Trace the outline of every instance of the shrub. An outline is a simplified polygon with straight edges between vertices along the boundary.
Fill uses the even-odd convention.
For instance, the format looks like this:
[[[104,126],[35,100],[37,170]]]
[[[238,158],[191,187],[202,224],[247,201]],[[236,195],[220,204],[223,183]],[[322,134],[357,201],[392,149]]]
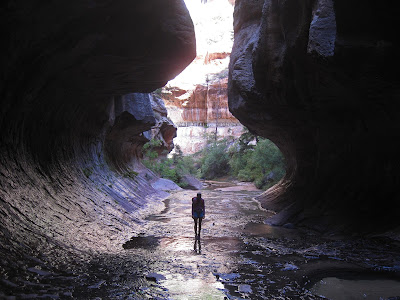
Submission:
[[[137,172],[130,170],[126,172],[123,176],[126,178],[130,178],[136,180],[136,176],[139,174]]]
[[[247,168],[245,169],[243,169],[238,172],[237,178],[242,181],[249,182],[250,182],[254,181],[255,177],[253,172]]]
[[[284,158],[278,147],[268,139],[254,136],[250,132],[246,130],[230,150],[230,157],[229,164],[231,168],[231,175],[242,181],[253,181],[257,188],[266,189],[278,182],[285,174],[285,163]],[[254,145],[250,142],[255,140],[258,142]]]
[[[151,140],[143,146],[143,150],[142,150],[144,158],[143,158],[142,162],[146,167],[154,172],[163,178],[169,179],[173,181],[182,187],[185,187],[186,183],[182,182],[183,176],[187,174],[195,174],[196,170],[194,160],[191,156],[183,156],[183,153],[177,144],[175,152],[172,156],[172,158],[163,157],[159,157],[155,149],[161,145],[161,141],[155,140]]]
[[[160,158],[155,150],[160,145],[160,141],[152,140],[146,144],[143,148],[144,159],[143,164],[150,169],[162,177],[172,180],[182,187],[185,187],[182,181],[183,175],[190,174],[206,179],[213,179],[229,175],[242,181],[253,182],[257,188],[266,189],[278,182],[285,174],[285,163],[284,158],[278,147],[269,140],[264,138],[258,137],[246,130],[237,141],[233,142],[227,139],[219,139],[213,134],[206,135],[207,144],[203,151],[190,156],[184,156],[178,144],[171,158]]]
[[[231,157],[229,161],[229,164],[231,169],[231,173],[234,177],[238,177],[241,181],[242,179],[239,177],[239,173],[250,164],[248,163],[252,156],[252,151],[248,151],[240,153],[240,151],[236,151],[232,153],[232,149],[231,152]],[[243,180],[245,181],[247,181],[248,180]]]
[[[211,179],[223,176],[228,174],[230,169],[229,162],[229,157],[227,151],[227,146],[225,140],[220,142],[215,142],[211,144],[206,147],[203,153],[203,157],[201,163],[201,177],[207,179]]]
[[[84,168],[83,171],[84,175],[88,178],[93,174],[93,169],[91,168]]]

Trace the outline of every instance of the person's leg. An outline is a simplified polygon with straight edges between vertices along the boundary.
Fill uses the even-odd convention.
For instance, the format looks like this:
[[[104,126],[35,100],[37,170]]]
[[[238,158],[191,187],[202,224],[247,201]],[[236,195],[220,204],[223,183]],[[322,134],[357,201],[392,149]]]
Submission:
[[[202,219],[203,218],[199,218],[199,231],[198,235],[200,236],[201,229]]]
[[[194,218],[194,227],[195,235],[197,235],[197,222],[198,218]]]

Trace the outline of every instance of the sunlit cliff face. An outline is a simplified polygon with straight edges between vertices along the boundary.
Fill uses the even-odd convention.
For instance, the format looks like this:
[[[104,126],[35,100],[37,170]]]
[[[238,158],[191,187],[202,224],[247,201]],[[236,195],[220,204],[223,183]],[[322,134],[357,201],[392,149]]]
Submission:
[[[227,84],[228,68],[233,40],[233,6],[229,0],[217,0],[204,2],[200,1],[186,0],[186,4],[193,20],[195,29],[197,54],[196,59],[179,75],[168,83],[163,90],[163,98],[166,104],[169,116],[178,127],[177,136],[174,140],[174,144],[180,146],[184,153],[193,153],[203,149],[205,142],[205,134],[211,134],[216,132],[221,136],[233,135],[238,136],[242,132],[242,127],[237,120],[229,111],[227,102]]]
[[[196,46],[197,56],[194,62],[189,65],[184,71],[171,81],[169,81],[167,86],[176,86],[182,89],[193,89],[196,85],[201,84],[205,85],[207,80],[212,80],[213,75],[217,74],[228,68],[229,60],[229,55],[231,51],[233,43],[233,6],[226,0],[216,0],[205,3],[201,3],[201,1],[187,0],[185,2],[194,23],[196,38]],[[217,56],[215,59],[206,55]]]

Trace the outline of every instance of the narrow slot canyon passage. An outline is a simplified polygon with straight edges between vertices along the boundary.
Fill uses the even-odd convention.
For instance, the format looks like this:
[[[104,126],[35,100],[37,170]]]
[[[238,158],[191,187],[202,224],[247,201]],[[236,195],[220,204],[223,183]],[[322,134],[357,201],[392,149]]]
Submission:
[[[188,0],[200,13],[194,18],[183,0],[100,0],[57,2],[34,0],[28,2],[6,0],[0,7],[1,40],[0,57],[0,299],[353,299],[400,299],[400,168],[398,154],[400,150],[400,97],[398,19],[394,3],[334,0],[253,0]],[[177,166],[185,157],[181,157],[165,176],[150,168],[162,160],[145,161],[146,146],[155,141],[155,158],[180,148],[195,154],[204,143],[204,132],[238,137],[244,126],[252,135],[273,142],[282,153],[286,167],[274,186],[260,190],[252,183],[225,179],[208,180],[181,176]],[[199,190],[204,195],[206,211],[200,240],[195,239],[191,214],[191,200]],[[185,89],[172,84],[180,73],[185,80],[189,64],[202,84]],[[234,25],[229,34],[195,30],[196,23]],[[231,48],[199,48],[201,35],[212,42],[231,41]],[[273,172],[261,170],[262,180],[272,178]],[[219,6],[230,18],[224,19],[215,14]],[[167,177],[179,178],[184,190]],[[195,69],[200,65],[207,69],[207,74]]]

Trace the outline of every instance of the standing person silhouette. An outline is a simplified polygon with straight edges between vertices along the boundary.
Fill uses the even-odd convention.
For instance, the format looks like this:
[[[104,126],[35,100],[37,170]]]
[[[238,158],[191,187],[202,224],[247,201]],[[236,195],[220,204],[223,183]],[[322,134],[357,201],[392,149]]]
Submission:
[[[201,196],[201,193],[197,193],[197,196],[192,198],[192,217],[194,221],[195,240],[196,239],[200,239],[201,226],[202,220],[205,216],[205,205],[204,200]],[[200,225],[198,227],[199,229],[197,234],[197,223]]]

